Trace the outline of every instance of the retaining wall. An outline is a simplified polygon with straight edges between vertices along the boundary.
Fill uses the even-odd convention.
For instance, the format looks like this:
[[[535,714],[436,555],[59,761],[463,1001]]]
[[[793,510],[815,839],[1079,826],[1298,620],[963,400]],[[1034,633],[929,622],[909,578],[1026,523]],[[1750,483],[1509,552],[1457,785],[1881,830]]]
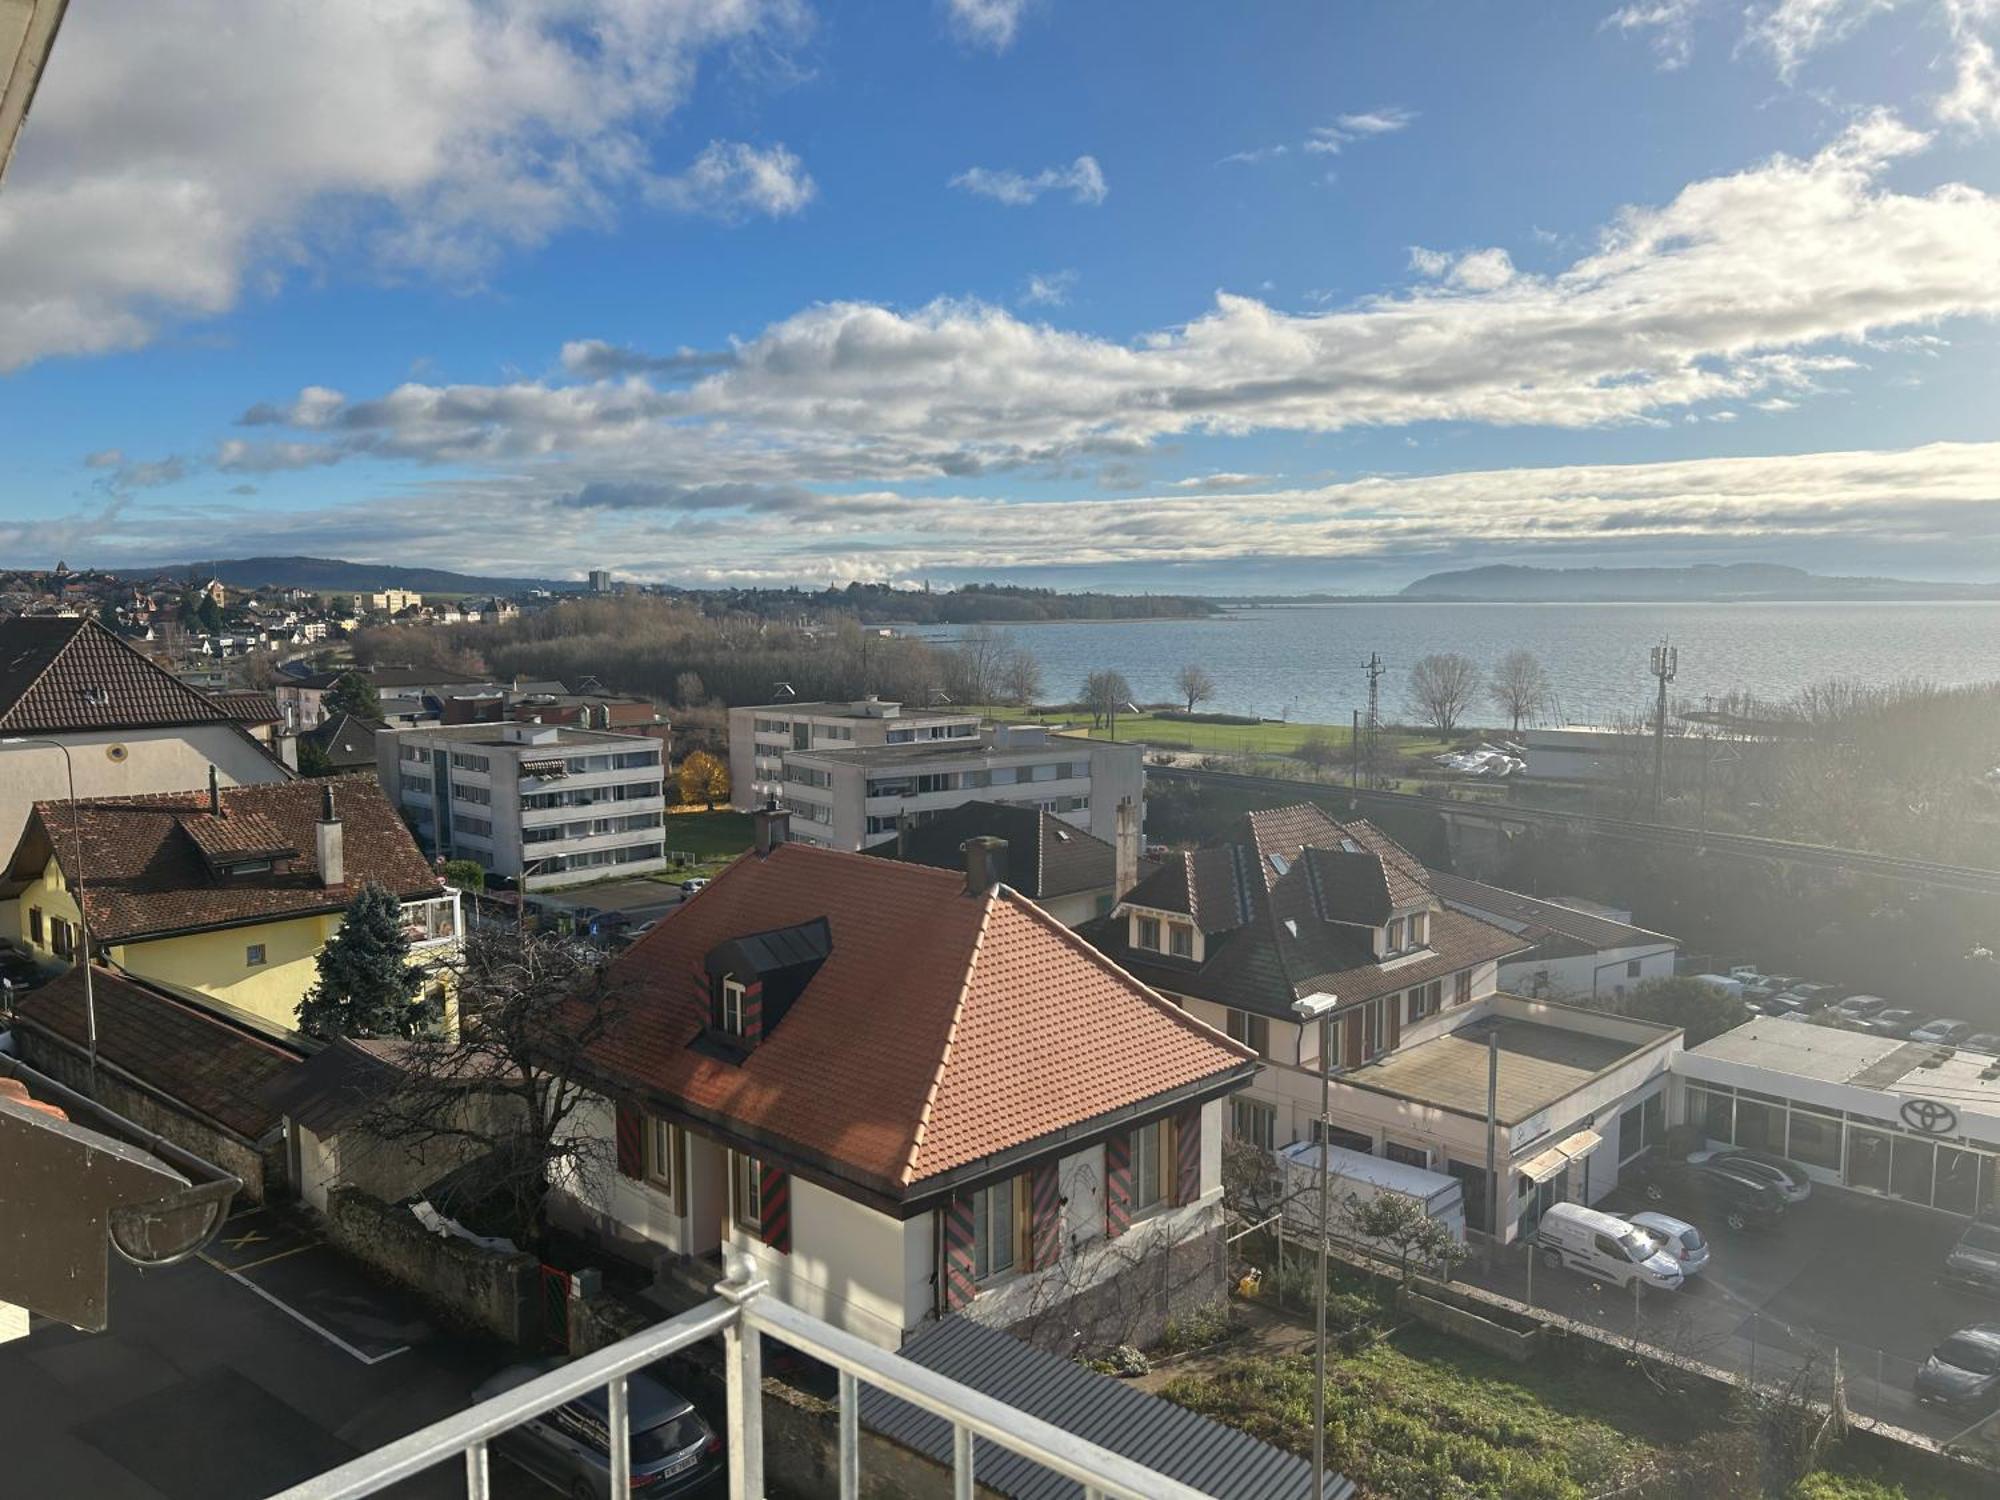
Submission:
[[[430,1234],[406,1209],[395,1208],[354,1188],[342,1186],[330,1190],[325,1220],[328,1241],[392,1281],[416,1291],[453,1321],[516,1344],[533,1342],[537,1331],[535,1295],[539,1262],[526,1252],[492,1253],[457,1237]]]

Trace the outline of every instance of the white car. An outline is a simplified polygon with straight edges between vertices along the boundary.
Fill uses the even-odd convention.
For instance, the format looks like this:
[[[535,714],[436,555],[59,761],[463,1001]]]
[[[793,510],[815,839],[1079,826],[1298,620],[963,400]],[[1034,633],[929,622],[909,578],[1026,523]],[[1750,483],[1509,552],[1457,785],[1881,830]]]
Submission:
[[[1689,1222],[1655,1211],[1647,1210],[1630,1215],[1630,1222],[1663,1241],[1665,1251],[1676,1259],[1684,1277],[1696,1274],[1706,1266],[1710,1257],[1710,1248],[1699,1230]]]
[[[1909,1040],[1919,1043],[1956,1046],[1972,1033],[1971,1023],[1949,1018],[1939,1018],[1909,1033]]]
[[[703,877],[692,877],[679,883],[684,896],[691,896],[706,888],[710,881]]]

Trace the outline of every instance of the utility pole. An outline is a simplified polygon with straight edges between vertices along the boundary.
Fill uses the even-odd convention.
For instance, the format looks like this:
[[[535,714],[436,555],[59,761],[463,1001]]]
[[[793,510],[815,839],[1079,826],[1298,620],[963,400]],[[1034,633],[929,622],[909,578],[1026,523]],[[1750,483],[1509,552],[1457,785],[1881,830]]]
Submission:
[[[1368,785],[1372,788],[1376,783],[1378,745],[1380,680],[1387,670],[1378,653],[1372,653],[1365,667],[1368,677],[1368,700],[1366,726],[1366,764]]]
[[[1652,807],[1654,821],[1658,821],[1662,806],[1664,785],[1666,723],[1668,708],[1667,688],[1677,674],[1677,649],[1664,639],[1661,644],[1651,649],[1650,670],[1657,680],[1657,700],[1654,730],[1655,750]]]

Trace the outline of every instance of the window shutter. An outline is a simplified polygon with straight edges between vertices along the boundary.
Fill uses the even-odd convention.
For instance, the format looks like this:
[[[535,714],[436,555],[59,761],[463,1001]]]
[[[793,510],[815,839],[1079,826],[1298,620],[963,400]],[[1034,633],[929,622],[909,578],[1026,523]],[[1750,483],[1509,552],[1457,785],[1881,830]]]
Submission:
[[[1346,1014],[1344,1021],[1345,1033],[1343,1045],[1342,1061],[1351,1066],[1359,1063],[1364,1057],[1364,1028],[1363,1009],[1359,1007]]]
[[[1384,1050],[1393,1050],[1399,1043],[1402,1024],[1402,1008],[1396,997],[1392,997],[1384,1007],[1387,1013],[1387,1038]],[[1421,991],[1413,991],[1412,994],[1417,995],[1420,1003]]]
[[[640,1111],[621,1104],[615,1107],[615,1137],[617,1169],[621,1176],[636,1179],[642,1178],[644,1173],[643,1117]]]
[[[1062,1243],[1062,1210],[1060,1198],[1058,1162],[1048,1161],[1033,1167],[1030,1180],[1030,1267],[1037,1270],[1056,1264],[1060,1258]]]
[[[1195,1202],[1201,1196],[1202,1108],[1198,1104],[1185,1110],[1177,1117],[1175,1127],[1176,1205],[1184,1205]]]
[[[943,1234],[944,1304],[947,1311],[955,1311],[969,1304],[976,1295],[974,1260],[974,1209],[970,1197],[954,1196],[945,1207]]]
[[[762,1039],[762,983],[760,978],[746,984],[743,1000],[743,1039],[753,1045]]]
[[[1123,1234],[1130,1225],[1132,1189],[1130,1134],[1120,1133],[1107,1138],[1105,1145],[1105,1219],[1107,1237],[1115,1238]]]
[[[768,1163],[761,1164],[760,1190],[761,1206],[761,1238],[765,1244],[782,1253],[789,1253],[792,1245],[791,1213],[789,1195],[789,1173]]]

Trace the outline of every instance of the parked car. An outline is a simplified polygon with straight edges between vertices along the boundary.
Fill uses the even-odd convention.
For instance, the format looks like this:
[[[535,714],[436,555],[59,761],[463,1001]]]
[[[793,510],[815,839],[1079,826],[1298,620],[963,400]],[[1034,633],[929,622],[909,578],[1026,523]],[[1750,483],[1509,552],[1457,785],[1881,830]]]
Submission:
[[[1731,975],[1723,975],[1704,973],[1691,976],[1699,983],[1739,1000],[1743,998],[1745,985],[1741,978]]]
[[[723,1444],[683,1395],[647,1369],[629,1375],[627,1385],[632,1490],[650,1497],[681,1496],[708,1485],[723,1472]],[[533,1474],[576,1500],[610,1495],[607,1391],[602,1386],[556,1409],[522,1423],[494,1440],[499,1449]],[[553,1359],[505,1368],[474,1390],[475,1401],[503,1393],[558,1367],[563,1361]]]
[[[1888,1001],[1881,997],[1863,994],[1849,996],[1833,1004],[1827,1014],[1840,1019],[1855,1023],[1866,1022],[1888,1007]]]
[[[1797,1162],[1779,1155],[1750,1148],[1732,1147],[1719,1149],[1705,1155],[1702,1159],[1770,1182],[1779,1189],[1789,1207],[1810,1199],[1813,1181],[1806,1168]]]
[[[1753,965],[1734,965],[1727,970],[1728,977],[1733,978],[1747,985],[1764,977],[1761,972]]]
[[[2000,1033],[1988,1032],[1974,1032],[1957,1045],[1964,1050],[2000,1056]]]
[[[1789,993],[1803,1002],[1808,1010],[1816,1011],[1825,1008],[1834,998],[1837,987],[1827,984],[1804,982],[1796,982],[1789,988]]]
[[[692,877],[682,881],[679,886],[684,895],[691,896],[706,888],[710,881],[703,877]]]
[[[1885,1037],[1907,1039],[1918,1029],[1928,1023],[1928,1018],[1923,1012],[1906,1008],[1891,1008],[1879,1011],[1872,1017],[1863,1023],[1863,1029]]]
[[[1760,1175],[1742,1164],[1721,1164],[1709,1159],[1687,1161],[1655,1156],[1638,1163],[1638,1187],[1648,1202],[1681,1204],[1720,1219],[1732,1230],[1771,1228],[1783,1220],[1787,1205],[1784,1193],[1768,1175]]]
[[[1754,1002],[1747,1002],[1748,1009],[1755,1013],[1776,1018],[1804,1016],[1807,1009],[1805,1003],[1797,997],[1788,993],[1779,993]]]
[[[2000,1214],[1988,1213],[1970,1223],[1947,1255],[1945,1265],[1947,1277],[1981,1291],[2000,1293]]]
[[[1914,1388],[1920,1401],[1978,1411],[2000,1406],[2000,1324],[1981,1324],[1958,1330],[1943,1341],[1917,1371]]]
[[[1910,1040],[1923,1043],[1958,1047],[1972,1032],[1971,1023],[1953,1018],[1940,1018],[1912,1031],[1909,1035]]]
[[[1656,1236],[1624,1219],[1574,1203],[1564,1202],[1553,1205],[1541,1216],[1535,1240],[1546,1265],[1566,1267],[1623,1286],[1636,1281],[1648,1286],[1677,1290],[1686,1277],[1678,1261]]]
[[[1710,1251],[1707,1242],[1695,1226],[1677,1218],[1651,1210],[1631,1214],[1630,1222],[1661,1240],[1667,1253],[1673,1255],[1685,1276],[1691,1276],[1702,1270],[1709,1261]]]

